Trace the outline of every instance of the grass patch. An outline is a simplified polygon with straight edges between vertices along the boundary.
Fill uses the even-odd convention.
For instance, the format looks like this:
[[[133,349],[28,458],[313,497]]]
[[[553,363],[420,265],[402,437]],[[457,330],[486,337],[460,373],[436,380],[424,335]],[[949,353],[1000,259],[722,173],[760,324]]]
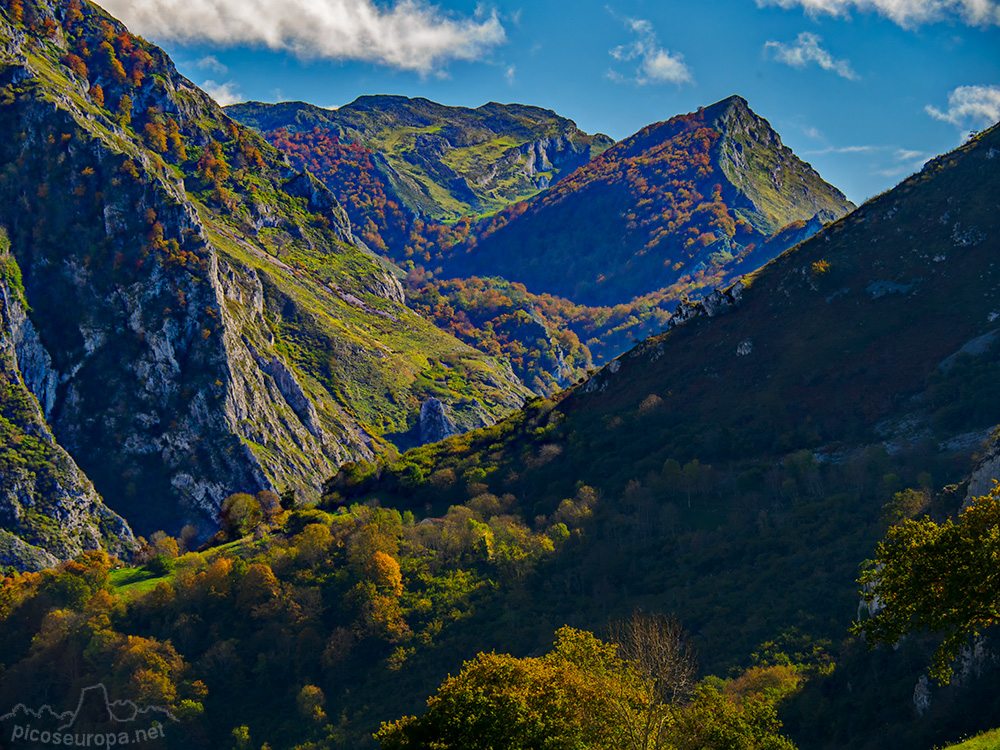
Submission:
[[[1000,750],[1000,729],[997,729],[988,731],[969,739],[960,742],[956,744],[949,745],[943,750]]]
[[[142,568],[123,568],[110,571],[110,582],[118,593],[127,593],[132,595],[143,594],[154,589],[160,581],[168,582],[173,579],[173,574],[158,576]]]

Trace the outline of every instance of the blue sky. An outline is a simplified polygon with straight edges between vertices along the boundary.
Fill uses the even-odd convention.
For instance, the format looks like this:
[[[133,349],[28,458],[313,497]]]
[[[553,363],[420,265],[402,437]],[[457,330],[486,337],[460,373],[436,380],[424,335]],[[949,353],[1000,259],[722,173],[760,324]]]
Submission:
[[[957,146],[969,132],[1000,120],[1000,4],[995,0],[703,0],[696,2],[497,0],[489,4],[453,0],[436,4],[411,0],[107,0],[102,5],[140,34],[166,48],[182,72],[222,102],[302,100],[327,108],[343,105],[366,93],[422,96],[445,104],[475,107],[490,101],[527,103],[555,110],[589,132],[603,132],[619,140],[647,125],[739,93],[778,130],[786,144],[857,203],[892,186],[932,156]]]

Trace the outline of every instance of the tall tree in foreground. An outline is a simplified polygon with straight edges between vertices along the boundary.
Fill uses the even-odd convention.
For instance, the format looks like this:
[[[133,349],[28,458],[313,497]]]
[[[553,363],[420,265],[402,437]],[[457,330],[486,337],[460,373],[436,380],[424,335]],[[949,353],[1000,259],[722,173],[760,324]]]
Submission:
[[[874,617],[854,625],[853,632],[864,637],[870,645],[892,646],[905,635],[925,630],[945,636],[934,655],[930,675],[944,683],[949,682],[953,672],[952,663],[971,637],[978,635],[980,629],[1000,622],[1000,491],[999,485],[961,513],[957,523],[950,519],[940,525],[930,519],[910,520],[890,528],[859,581],[864,587],[865,601],[879,610]]]
[[[698,668],[695,650],[686,641],[681,623],[675,618],[660,614],[647,615],[638,610],[631,617],[614,622],[609,629],[609,640],[617,646],[617,656],[626,666],[617,682],[608,686],[621,697],[611,702],[627,735],[627,747],[633,750],[646,750],[659,747],[670,726],[673,708],[689,698],[695,688]]]

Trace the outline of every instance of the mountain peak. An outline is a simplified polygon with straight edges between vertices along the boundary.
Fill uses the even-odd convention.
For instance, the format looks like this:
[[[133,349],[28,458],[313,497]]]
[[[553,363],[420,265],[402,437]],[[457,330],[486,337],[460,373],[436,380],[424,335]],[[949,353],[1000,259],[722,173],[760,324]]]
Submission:
[[[819,222],[838,218],[855,207],[844,196],[786,148],[769,124],[751,110],[745,99],[734,95],[700,110],[647,126],[540,194],[477,225],[473,252],[442,253],[432,259],[449,273],[461,275],[500,275],[534,289],[597,305],[617,305],[635,297],[659,291],[677,298],[691,290],[724,283],[748,264],[763,264],[787,247],[780,239],[801,239],[800,229],[814,229]],[[791,224],[790,232],[769,240]]]
[[[746,99],[736,94],[730,96],[704,108],[703,110],[706,115],[710,113],[719,115],[733,111],[740,111],[753,113]]]
[[[745,99],[737,95],[733,95],[707,107],[699,113],[706,125],[713,127],[724,135],[730,134],[734,131],[754,131],[756,138],[771,145],[781,147],[780,137],[767,120],[758,115],[749,105]]]

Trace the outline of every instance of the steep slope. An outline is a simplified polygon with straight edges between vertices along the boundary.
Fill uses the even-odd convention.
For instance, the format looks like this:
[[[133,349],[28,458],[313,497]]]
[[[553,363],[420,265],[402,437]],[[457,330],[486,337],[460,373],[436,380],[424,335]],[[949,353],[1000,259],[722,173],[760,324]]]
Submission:
[[[114,509],[144,532],[194,521],[210,529],[222,498],[235,490],[292,489],[314,493],[320,479],[347,458],[375,455],[417,441],[420,406],[428,397],[444,398],[461,429],[490,423],[521,404],[523,389],[506,367],[445,335],[403,307],[400,285],[386,264],[359,248],[341,207],[323,185],[291,168],[260,137],[230,121],[210,98],[178,74],[164,53],[130,34],[94,4],[38,1],[8,6],[0,30],[0,131],[6,135],[0,148],[0,223],[7,227],[39,341],[52,367],[31,386],[55,435]]]
[[[664,288],[677,299],[733,280],[735,265],[758,267],[789,246],[767,240],[792,222],[827,222],[846,214],[854,206],[781,143],[778,134],[739,97],[731,97],[707,108],[650,126],[615,146],[538,196],[512,206],[470,227],[466,241],[437,243],[422,255],[425,267],[442,266],[442,276],[499,275],[539,292],[558,294],[586,304],[616,304]]]
[[[729,289],[679,307],[669,331],[644,342],[554,400],[536,400],[500,425],[406,453],[395,466],[345,468],[326,487],[330,507],[376,496],[386,506],[441,509],[474,495],[468,506],[485,514],[499,496],[517,500],[519,515],[567,546],[507,607],[504,635],[484,638],[478,647],[528,650],[541,640],[546,625],[567,621],[591,627],[635,608],[676,613],[694,633],[706,670],[722,676],[739,664],[803,662],[821,674],[844,662],[797,703],[793,736],[805,747],[931,747],[959,729],[966,693],[936,689],[934,717],[914,720],[912,696],[926,658],[917,639],[900,652],[866,656],[846,632],[858,614],[857,571],[893,519],[929,510],[941,516],[959,510],[973,454],[1000,419],[998,319],[1000,220],[993,197],[999,188],[1000,126],[996,126],[802,243]],[[566,531],[584,518],[585,537]],[[414,474],[430,478],[422,484],[405,481]]]
[[[1000,128],[994,127],[951,153],[929,162],[922,171],[779,257],[725,292],[679,308],[667,333],[644,342],[565,395],[557,408],[569,430],[632,414],[651,394],[662,400],[663,409],[633,442],[591,434],[580,461],[570,460],[571,450],[554,462],[566,477],[627,476],[640,456],[661,462],[676,450],[685,455],[748,457],[829,445],[874,442],[884,435],[918,444],[931,438],[942,445],[960,433],[985,430],[1000,421],[1000,404],[979,369],[996,367],[997,292],[1000,288],[1000,271],[994,262],[1000,228],[991,197],[999,184],[995,158],[1000,156]]]
[[[46,378],[48,362],[25,310],[19,270],[14,259],[8,253],[9,243],[5,235],[0,235],[0,567],[34,570],[53,565],[60,558],[69,558],[89,549],[103,549],[126,558],[134,545],[132,533],[125,521],[105,506],[89,481],[54,438],[45,420],[43,409],[29,388],[27,380],[39,391],[37,378]]]
[[[742,432],[752,434],[761,421],[791,426],[809,421],[813,437],[796,436],[801,444],[873,437],[884,420],[920,417],[928,435],[943,441],[955,431],[986,427],[1000,420],[995,397],[978,400],[958,382],[978,363],[989,363],[995,351],[991,346],[970,347],[979,354],[948,359],[997,328],[996,292],[1000,287],[995,257],[1000,227],[989,199],[998,182],[994,159],[1000,154],[1000,130],[996,126],[954,152],[930,161],[922,171],[746,278],[738,314],[701,319],[648,342],[622,358],[614,374],[608,369],[585,385],[572,399],[597,410],[620,408],[630,393],[658,382],[669,383],[675,403],[694,421],[719,428],[739,424]],[[752,402],[782,404],[780,413],[763,414]],[[672,352],[668,362],[652,365],[660,345]]]
[[[475,109],[441,105],[425,99],[396,96],[364,96],[343,107],[331,111],[300,102],[269,105],[253,102],[227,107],[229,116],[264,133],[270,139],[299,136],[306,142],[331,138],[342,145],[359,144],[374,152],[375,179],[386,185],[386,192],[412,212],[439,219],[494,211],[543,189],[609,147],[613,142],[608,136],[583,134],[574,123],[549,110],[521,105],[505,105],[492,102]],[[341,192],[327,182],[339,198]]]

